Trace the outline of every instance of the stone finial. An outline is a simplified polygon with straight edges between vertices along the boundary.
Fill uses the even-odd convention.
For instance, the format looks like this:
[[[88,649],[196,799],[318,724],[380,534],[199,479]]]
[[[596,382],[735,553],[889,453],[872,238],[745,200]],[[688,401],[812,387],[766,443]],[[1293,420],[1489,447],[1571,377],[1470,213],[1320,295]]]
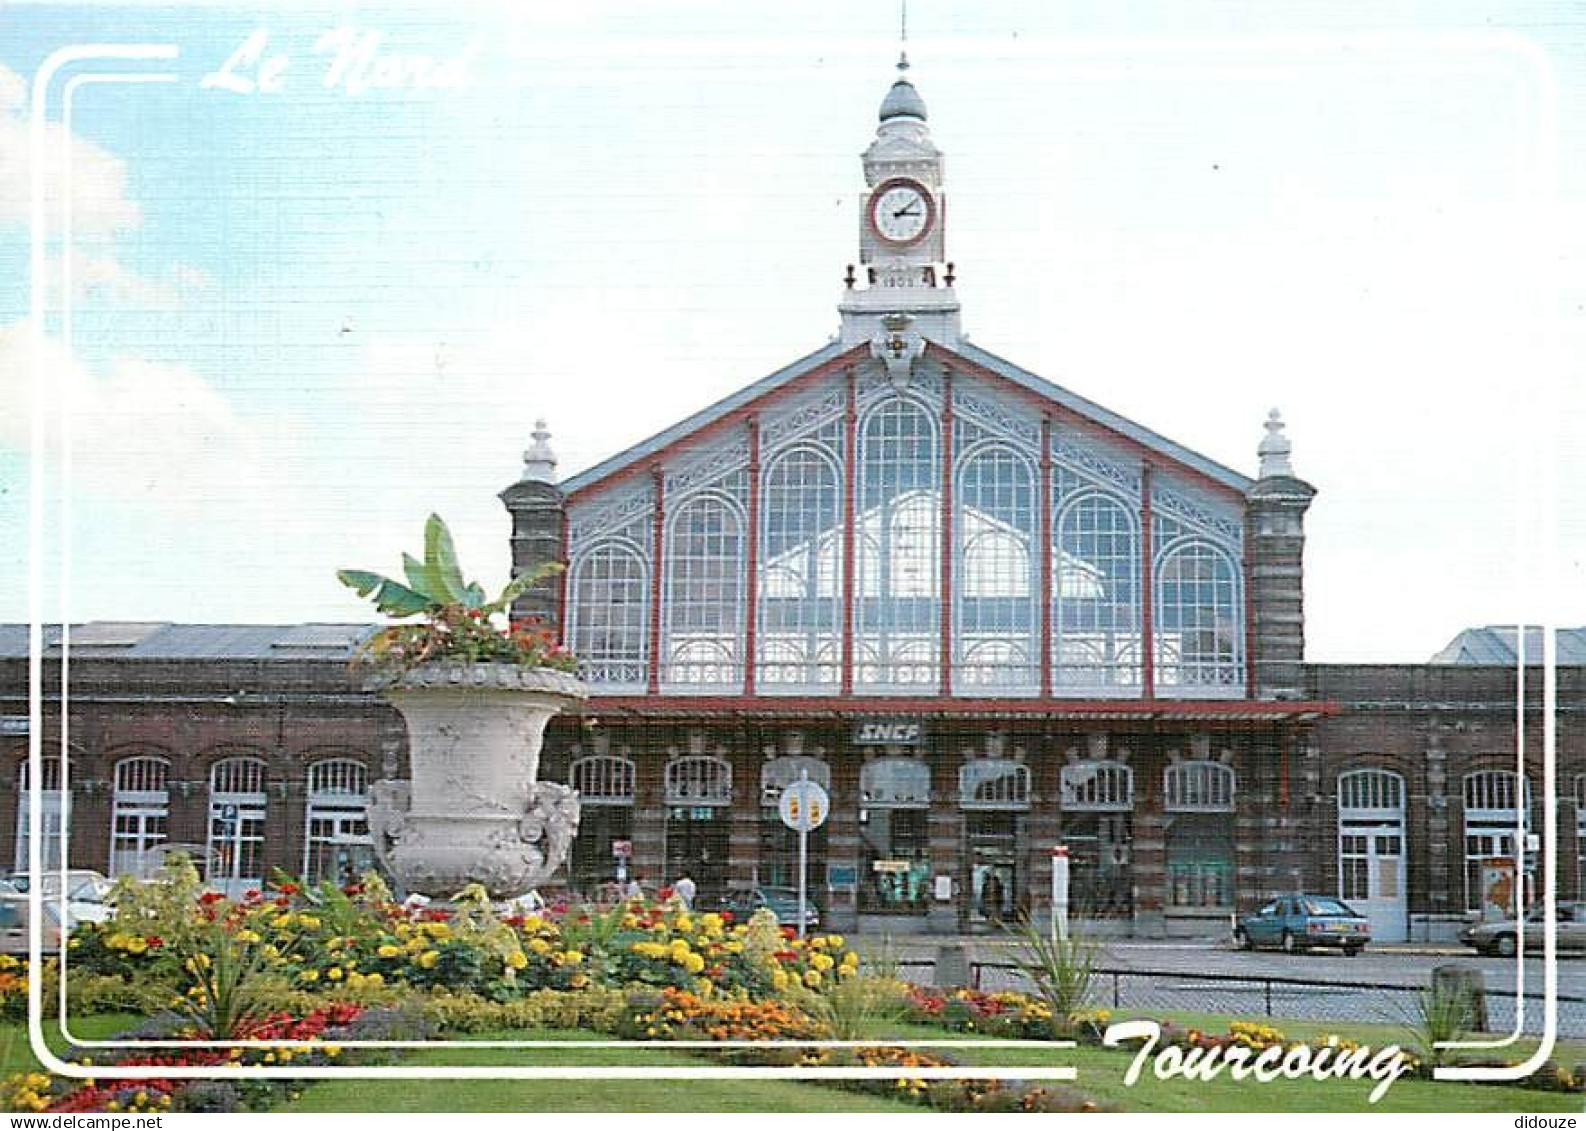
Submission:
[[[524,465],[520,481],[532,482],[555,483],[556,458],[549,444],[550,434],[544,419],[540,419],[535,422],[535,429],[532,435],[533,442],[523,454]]]
[[[1278,409],[1272,408],[1264,425],[1267,433],[1258,446],[1259,466],[1259,477],[1263,479],[1277,477],[1293,477],[1294,473],[1290,460],[1292,445],[1284,431],[1285,427]]]

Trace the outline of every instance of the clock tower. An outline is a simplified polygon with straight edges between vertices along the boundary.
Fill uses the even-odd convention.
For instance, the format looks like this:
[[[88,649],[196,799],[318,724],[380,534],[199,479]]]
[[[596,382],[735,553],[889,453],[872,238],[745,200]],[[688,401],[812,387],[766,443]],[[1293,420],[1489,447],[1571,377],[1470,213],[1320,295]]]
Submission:
[[[877,135],[862,157],[867,190],[860,211],[859,267],[849,266],[839,308],[842,318],[841,341],[850,344],[872,339],[905,318],[913,333],[951,345],[960,338],[959,305],[953,289],[953,267],[946,261],[945,230],[944,157],[928,136],[925,103],[906,76],[909,63],[904,55],[898,63],[899,76],[881,103]]]

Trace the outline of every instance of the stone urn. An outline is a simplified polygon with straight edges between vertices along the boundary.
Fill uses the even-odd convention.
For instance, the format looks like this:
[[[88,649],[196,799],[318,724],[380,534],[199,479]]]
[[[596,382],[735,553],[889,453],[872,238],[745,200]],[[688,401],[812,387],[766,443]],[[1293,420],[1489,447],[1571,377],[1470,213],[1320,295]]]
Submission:
[[[579,822],[579,799],[569,786],[537,780],[543,735],[549,718],[588,695],[584,683],[558,670],[495,663],[427,665],[393,676],[381,676],[371,683],[403,716],[409,733],[410,781],[379,781],[372,786],[369,819],[376,855],[386,869],[407,891],[445,899],[476,882],[498,900],[520,896],[543,884],[567,856]]]

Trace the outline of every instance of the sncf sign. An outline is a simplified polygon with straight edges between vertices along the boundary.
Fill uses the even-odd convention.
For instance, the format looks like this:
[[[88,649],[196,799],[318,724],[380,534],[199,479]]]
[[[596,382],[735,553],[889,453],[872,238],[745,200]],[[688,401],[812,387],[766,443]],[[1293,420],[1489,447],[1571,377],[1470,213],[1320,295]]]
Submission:
[[[853,736],[853,745],[860,746],[896,745],[919,746],[923,741],[923,727],[919,720],[897,719],[874,719],[861,721],[856,724]]]

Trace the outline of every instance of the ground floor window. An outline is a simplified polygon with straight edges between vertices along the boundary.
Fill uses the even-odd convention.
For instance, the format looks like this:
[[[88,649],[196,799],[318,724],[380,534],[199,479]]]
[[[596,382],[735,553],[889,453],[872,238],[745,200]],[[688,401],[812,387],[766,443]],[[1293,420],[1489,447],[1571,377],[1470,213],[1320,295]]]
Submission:
[[[618,841],[632,844],[632,805],[585,805],[581,812],[578,834],[573,843],[569,861],[570,882],[574,891],[591,898],[601,895],[606,886],[619,883],[619,863],[623,868],[621,879],[633,878],[626,874],[628,859],[615,856],[614,847]]]
[[[40,854],[41,866],[45,869],[59,869],[62,862],[62,833],[67,821],[68,805],[62,785],[62,764],[58,757],[42,759]],[[15,871],[26,871],[29,867],[31,820],[29,778],[29,763],[24,760],[19,769],[15,852],[14,859]]]
[[[1063,841],[1070,849],[1070,910],[1080,916],[1118,917],[1132,915],[1131,832],[1131,814],[1123,812],[1080,812],[1066,814],[1063,823]]]
[[[1507,829],[1480,826],[1467,821],[1465,840],[1467,911],[1478,912],[1482,909],[1484,892],[1483,876],[1489,861],[1505,859],[1516,867],[1516,878],[1523,890],[1499,899],[1510,905],[1511,913],[1516,913],[1516,896],[1522,905],[1528,905],[1533,895],[1535,859],[1533,853],[1525,853],[1523,859],[1518,853],[1514,828],[1511,823]]]
[[[668,809],[666,837],[666,872],[664,883],[669,886],[685,875],[693,880],[696,889],[695,906],[706,908],[717,906],[725,895],[729,831],[729,810],[723,806],[675,806]]]
[[[970,903],[967,913],[970,921],[995,927],[1016,921],[1024,907],[1024,871],[1022,864],[1028,846],[1024,814],[1016,812],[983,811],[965,813]]]
[[[124,758],[115,766],[112,814],[111,875],[150,876],[157,865],[153,850],[167,839],[169,811],[168,773],[170,764],[162,757],[144,755]]]
[[[330,881],[344,885],[350,884],[375,864],[368,819],[367,771],[362,764],[351,759],[337,758],[314,762],[309,768],[305,820],[304,877],[310,882]]]
[[[860,809],[861,857],[860,911],[887,914],[920,914],[927,910],[931,894],[931,876],[928,829],[929,810],[922,808]]]
[[[795,888],[798,883],[799,834],[785,825],[777,809],[762,809],[759,831],[759,861],[758,881],[761,886]],[[810,892],[814,892],[816,883],[826,875],[827,845],[827,828],[824,824],[808,833],[807,850],[807,871]]]
[[[262,887],[267,810],[267,796],[264,789],[264,762],[251,758],[229,758],[216,763],[211,776],[208,840],[209,882],[234,898],[248,890]]]
[[[1228,814],[1201,813],[1172,815],[1167,831],[1167,903],[1169,907],[1183,909],[1231,909],[1234,903],[1234,874],[1235,860],[1232,822]]]

